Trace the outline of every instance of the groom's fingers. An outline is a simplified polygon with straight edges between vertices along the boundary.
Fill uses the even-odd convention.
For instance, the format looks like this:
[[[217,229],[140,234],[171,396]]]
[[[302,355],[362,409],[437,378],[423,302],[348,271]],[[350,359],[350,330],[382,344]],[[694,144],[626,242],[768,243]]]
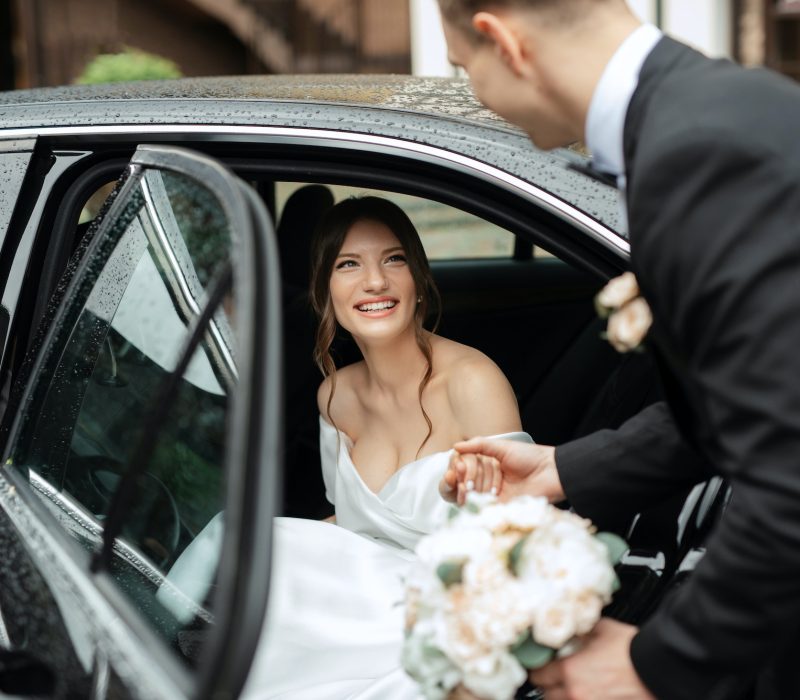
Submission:
[[[530,679],[533,684],[546,690],[552,688],[563,685],[564,681],[563,670],[560,661],[556,660],[530,672]]]
[[[486,453],[485,446],[490,441],[479,437],[455,443],[453,447],[459,454],[475,453]]]
[[[494,440],[482,438],[474,438],[469,440],[455,443],[453,447],[456,452],[462,455],[475,454],[479,454],[497,459],[501,461],[504,459],[506,451],[505,446],[501,440]]]

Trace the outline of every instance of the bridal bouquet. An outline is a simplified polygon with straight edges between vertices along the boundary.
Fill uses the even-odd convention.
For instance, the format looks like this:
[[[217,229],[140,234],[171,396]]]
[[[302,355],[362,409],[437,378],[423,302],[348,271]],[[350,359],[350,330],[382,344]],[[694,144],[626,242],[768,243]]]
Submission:
[[[442,700],[459,683],[478,696],[491,700],[510,700],[528,676],[526,670],[542,666],[558,653],[567,654],[572,641],[591,630],[619,584],[613,566],[628,548],[617,535],[596,532],[589,521],[550,505],[546,499],[524,496],[503,504],[487,494],[471,494],[464,509],[453,509],[448,524],[421,540],[416,549],[417,559],[406,583],[406,634],[403,652],[403,668],[419,683],[422,694],[429,700]]]

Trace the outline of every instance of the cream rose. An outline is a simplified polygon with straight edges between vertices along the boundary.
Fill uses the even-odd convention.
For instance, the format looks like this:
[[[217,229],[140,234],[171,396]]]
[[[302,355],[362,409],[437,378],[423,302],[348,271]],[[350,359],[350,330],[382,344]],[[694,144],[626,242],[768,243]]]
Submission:
[[[652,316],[648,303],[641,297],[637,297],[623,306],[609,317],[607,329],[607,337],[612,346],[619,352],[628,352],[639,347],[647,334],[652,324]]]
[[[470,691],[487,700],[512,700],[517,689],[525,681],[527,674],[514,656],[505,651],[496,651],[466,665],[464,672],[464,684]]]
[[[607,317],[612,312],[639,296],[640,292],[637,280],[635,276],[632,272],[628,271],[617,277],[611,279],[595,297],[595,304],[598,312],[601,317]]]

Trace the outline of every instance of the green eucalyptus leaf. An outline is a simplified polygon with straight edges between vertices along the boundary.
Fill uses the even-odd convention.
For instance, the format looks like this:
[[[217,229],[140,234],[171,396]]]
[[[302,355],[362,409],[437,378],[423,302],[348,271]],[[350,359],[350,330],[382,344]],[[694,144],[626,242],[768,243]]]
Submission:
[[[509,552],[508,559],[508,565],[510,570],[515,576],[519,576],[519,568],[523,547],[529,536],[530,535],[525,535],[513,546]]]
[[[608,532],[599,532],[594,536],[605,545],[608,551],[608,557],[611,564],[616,565],[621,560],[623,556],[629,549],[627,542],[616,534]]]
[[[460,510],[456,505],[450,505],[447,513],[447,517],[448,521],[451,521],[458,517]]]
[[[436,573],[439,579],[440,579],[446,588],[462,582],[463,578],[463,574],[464,562],[454,562],[445,562],[437,566]]]
[[[534,641],[529,630],[511,648],[511,652],[525,669],[535,669],[545,665],[554,657],[555,651],[551,648],[539,644]]]

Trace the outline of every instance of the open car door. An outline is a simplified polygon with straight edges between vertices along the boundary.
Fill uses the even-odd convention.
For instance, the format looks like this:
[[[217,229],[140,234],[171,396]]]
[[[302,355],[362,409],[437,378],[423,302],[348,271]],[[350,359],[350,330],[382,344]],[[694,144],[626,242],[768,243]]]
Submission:
[[[42,336],[15,413],[6,448],[9,477],[17,486],[16,524],[23,539],[39,537],[31,555],[57,601],[70,638],[92,639],[92,648],[75,653],[94,687],[90,697],[235,698],[244,684],[263,623],[269,587],[271,529],[281,490],[281,341],[279,264],[271,223],[263,203],[248,185],[212,158],[187,150],[160,146],[141,146],[72,260],[42,328]],[[23,646],[45,659],[51,650],[32,648],[50,638],[7,629],[7,647]],[[52,668],[56,678],[76,676],[75,669]],[[73,697],[77,686],[62,691]]]

